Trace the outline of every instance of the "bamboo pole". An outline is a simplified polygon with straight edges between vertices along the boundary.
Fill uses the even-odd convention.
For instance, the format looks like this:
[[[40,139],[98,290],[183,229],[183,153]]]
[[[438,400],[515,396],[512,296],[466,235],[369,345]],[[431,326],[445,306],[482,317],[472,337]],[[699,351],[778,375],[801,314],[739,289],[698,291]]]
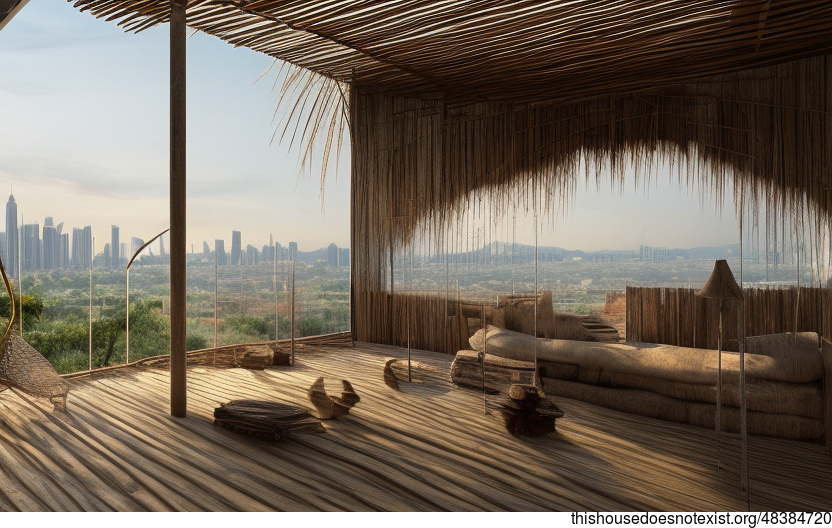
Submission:
[[[23,265],[22,267],[23,259],[23,224],[24,226],[23,216],[21,210],[21,223],[20,232],[17,234],[18,238],[18,266],[19,298],[20,327],[19,329],[21,338],[23,338],[24,317],[23,310],[23,294],[22,281]],[[13,294],[9,303],[14,303]],[[91,322],[90,324],[90,337],[91,335]],[[90,318],[92,312],[90,306]],[[91,292],[90,294],[90,300],[91,298]]]
[[[295,299],[296,291],[295,293],[296,261],[296,256],[294,261],[292,259],[292,271],[291,280],[292,286],[291,290],[290,315],[290,329],[291,333],[290,337],[291,341],[290,347],[291,353],[291,364],[295,365]]]
[[[742,493],[746,495],[750,512],[750,495],[748,473],[747,413],[746,385],[745,366],[745,338],[746,334],[745,323],[745,297],[744,294],[739,304],[739,320],[738,329],[740,372],[740,423],[741,445],[740,474],[740,488]],[[743,202],[741,199],[740,204],[739,226],[740,238],[740,276],[739,287],[743,291],[743,246],[742,242],[743,226]]]
[[[171,239],[170,258],[171,324],[170,352],[171,356],[171,416],[185,417],[187,408],[186,395],[186,212],[186,45],[185,0],[171,0],[170,31],[170,219]]]
[[[218,314],[218,258],[217,253],[215,247],[214,277],[215,281],[214,302],[214,333],[213,331],[214,348],[218,347],[217,346]]]
[[[89,370],[92,370],[92,303],[93,281],[93,269],[94,253],[95,239],[93,236],[90,251],[89,287]],[[21,317],[22,315],[22,288],[21,290]],[[21,325],[21,337],[22,335],[22,323]]]
[[[272,282],[274,295],[274,299],[275,331],[275,341],[279,341],[279,325],[278,302],[276,275],[276,267],[277,257],[276,246],[272,245],[273,257],[273,267]]]

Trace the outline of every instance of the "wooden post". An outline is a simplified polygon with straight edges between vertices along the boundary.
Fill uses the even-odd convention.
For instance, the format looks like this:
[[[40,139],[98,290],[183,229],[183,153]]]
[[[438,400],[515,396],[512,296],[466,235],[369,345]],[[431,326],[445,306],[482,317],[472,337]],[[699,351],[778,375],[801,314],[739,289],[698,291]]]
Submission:
[[[170,249],[171,335],[170,344],[171,366],[171,416],[186,417],[186,218],[186,43],[185,0],[171,0],[170,29],[170,229],[171,236]]]

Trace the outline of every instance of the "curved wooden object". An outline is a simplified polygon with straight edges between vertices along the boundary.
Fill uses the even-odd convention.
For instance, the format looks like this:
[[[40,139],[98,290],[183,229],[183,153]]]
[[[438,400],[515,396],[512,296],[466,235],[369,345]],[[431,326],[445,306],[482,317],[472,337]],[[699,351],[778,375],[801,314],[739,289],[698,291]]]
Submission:
[[[391,388],[395,390],[401,390],[399,386],[397,378],[395,373],[392,368],[392,364],[399,360],[395,358],[391,358],[386,361],[383,370],[383,378],[386,385]]]
[[[0,359],[1,361],[6,352],[7,348],[7,344],[18,315],[16,309],[14,298],[12,285],[8,277],[4,266],[1,259],[0,261],[0,273],[10,298],[10,316],[8,325],[0,341]]]
[[[353,406],[360,401],[360,398],[351,385],[347,380],[342,380],[342,391],[340,396],[331,396],[326,393],[323,376],[321,376],[311,385],[308,394],[309,398],[316,410],[317,417],[321,419],[327,419],[336,418],[346,415]]]

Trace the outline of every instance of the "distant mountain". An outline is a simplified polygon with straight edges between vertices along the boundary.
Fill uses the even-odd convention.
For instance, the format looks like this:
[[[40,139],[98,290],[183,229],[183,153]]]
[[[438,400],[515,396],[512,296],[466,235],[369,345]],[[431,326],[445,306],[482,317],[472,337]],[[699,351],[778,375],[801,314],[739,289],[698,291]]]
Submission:
[[[739,249],[739,243],[714,247],[708,246],[685,249],[643,246],[634,250],[604,250],[592,251],[572,250],[554,246],[542,246],[537,249],[538,256],[541,261],[587,260],[592,261],[619,261],[642,260],[656,261],[693,260],[710,260],[727,258],[738,255]],[[498,242],[473,251],[450,254],[450,260],[460,262],[473,262],[485,259],[505,259],[513,253],[513,260],[517,263],[523,263],[533,261],[535,248],[531,245],[521,244],[513,244]],[[442,261],[442,256],[431,256],[431,261]]]
[[[301,262],[314,263],[319,260],[326,260],[327,256],[327,248],[322,248],[314,251],[305,252],[299,250],[297,253],[297,260]]]
[[[692,260],[705,259],[713,260],[714,259],[726,258],[732,256],[737,256],[739,253],[739,243],[716,247],[698,247],[685,250],[688,259]]]

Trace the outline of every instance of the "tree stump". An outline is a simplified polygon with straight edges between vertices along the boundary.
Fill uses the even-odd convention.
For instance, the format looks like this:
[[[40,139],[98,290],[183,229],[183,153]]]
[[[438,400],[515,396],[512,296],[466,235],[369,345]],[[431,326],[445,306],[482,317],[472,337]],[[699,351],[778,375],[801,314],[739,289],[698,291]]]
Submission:
[[[510,386],[507,396],[503,395],[488,398],[487,403],[488,407],[502,416],[508,432],[515,436],[540,436],[554,432],[556,419],[561,417],[565,414],[553,403],[546,400],[544,394],[532,385],[525,385],[515,384]]]
[[[291,364],[291,354],[277,349],[273,349],[273,360],[272,364],[275,366],[287,366]]]
[[[256,348],[258,349],[246,350],[244,351],[240,360],[240,367],[253,370],[262,370],[273,364],[273,352],[265,348]]]

